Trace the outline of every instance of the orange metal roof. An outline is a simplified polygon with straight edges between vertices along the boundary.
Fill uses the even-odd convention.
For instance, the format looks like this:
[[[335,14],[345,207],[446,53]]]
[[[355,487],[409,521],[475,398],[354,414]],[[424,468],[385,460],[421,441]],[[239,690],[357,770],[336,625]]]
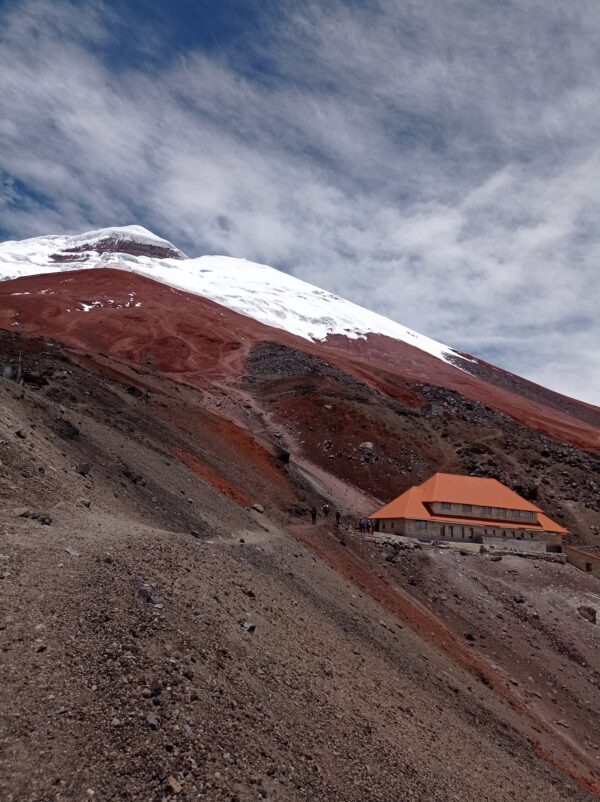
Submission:
[[[397,498],[374,513],[370,517],[375,519],[406,518],[472,525],[492,526],[513,529],[537,529],[565,534],[568,530],[548,518],[538,507],[527,501],[509,488],[494,479],[437,473],[421,484],[414,486]],[[425,503],[446,502],[536,512],[536,521],[524,523],[502,522],[495,519],[481,520],[470,518],[452,518],[448,516],[435,516],[431,514]]]
[[[495,479],[439,473],[435,473],[422,485],[424,493],[423,499],[428,502],[446,502],[488,506],[526,511],[541,512],[540,508],[525,499]]]

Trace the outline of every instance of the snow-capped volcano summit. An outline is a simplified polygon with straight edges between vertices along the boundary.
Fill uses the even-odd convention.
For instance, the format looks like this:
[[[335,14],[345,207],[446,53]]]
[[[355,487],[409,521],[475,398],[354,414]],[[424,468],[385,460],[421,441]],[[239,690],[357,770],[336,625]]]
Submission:
[[[49,235],[17,241],[8,241],[0,244],[0,280],[47,272],[51,272],[52,265],[69,264],[75,267],[94,267],[105,264],[123,254],[131,256],[169,257],[179,259],[186,258],[184,254],[169,242],[157,236],[142,226],[133,225],[92,230],[78,235]]]
[[[0,330],[17,335],[45,337],[88,352],[107,353],[129,365],[145,365],[150,353],[162,372],[184,382],[210,389],[211,381],[244,381],[248,356],[262,344],[310,354],[398,397],[413,400],[420,386],[444,387],[572,443],[598,449],[598,411],[552,392],[477,359],[472,359],[378,314],[271,267],[242,259],[223,256],[187,257],[171,243],[139,226],[96,230],[75,236],[57,235],[0,244]],[[284,371],[294,369],[286,360]]]
[[[126,226],[89,231],[76,236],[54,235],[0,243],[0,280],[70,270],[109,267],[137,272],[172,286],[207,298],[263,323],[313,341],[324,340],[330,335],[341,335],[352,339],[363,338],[370,334],[382,334],[416,347],[445,361],[461,356],[450,348],[385,317],[271,267],[243,259],[221,256],[206,256],[190,259],[172,244],[140,226]]]

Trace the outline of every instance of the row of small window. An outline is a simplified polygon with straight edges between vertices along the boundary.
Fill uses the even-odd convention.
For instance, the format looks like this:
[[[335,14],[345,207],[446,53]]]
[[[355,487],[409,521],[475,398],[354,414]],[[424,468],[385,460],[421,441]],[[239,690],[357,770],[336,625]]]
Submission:
[[[513,530],[502,530],[501,535],[504,537],[509,537],[523,539],[529,536],[529,539],[533,539],[534,535],[532,532],[527,533],[522,531],[517,533]],[[454,535],[454,526],[443,525],[440,533],[452,536]],[[427,522],[422,520],[416,520],[416,528],[423,530],[427,528]],[[484,528],[483,535],[489,535],[496,536],[500,534],[500,532],[495,529],[488,531],[488,528]],[[461,527],[462,531],[462,536],[464,539],[465,533],[465,527]],[[469,531],[472,537],[474,533],[474,530],[472,526]],[[458,533],[459,527],[455,527]]]
[[[446,511],[450,511],[452,508],[452,504],[448,502],[441,502],[441,508]],[[473,508],[472,505],[463,504],[460,505],[463,512],[472,512]],[[482,507],[483,512],[491,512],[491,507]]]
[[[486,527],[484,530],[484,535],[498,536],[507,537],[519,539],[523,539],[528,537],[532,540],[534,537],[534,533],[521,531],[516,532],[513,530],[506,531],[508,530],[495,530],[497,529],[488,530]]]
[[[534,539],[534,533],[530,532],[516,532],[513,530],[498,530],[485,528],[482,533],[485,535],[508,537],[520,539]],[[441,527],[440,534],[453,537],[455,528],[458,537],[459,527],[445,525]],[[416,520],[415,523],[417,529],[423,530],[427,529],[428,522],[424,520]],[[385,521],[381,521],[381,531],[385,531],[388,525]],[[393,532],[395,521],[389,521],[389,529]],[[475,530],[472,527],[468,529],[472,538]],[[463,539],[465,536],[465,527],[461,527]],[[477,532],[481,531],[478,527]]]
[[[508,510],[504,508],[494,508],[494,511],[501,516],[506,516],[508,511],[511,517],[521,517],[527,519],[533,519],[535,514],[531,511],[513,510]],[[463,504],[460,506],[463,513],[473,513],[473,505]],[[492,515],[492,507],[485,506],[480,508],[482,515]],[[448,502],[441,502],[441,508],[446,511],[450,511],[452,508],[452,504]]]

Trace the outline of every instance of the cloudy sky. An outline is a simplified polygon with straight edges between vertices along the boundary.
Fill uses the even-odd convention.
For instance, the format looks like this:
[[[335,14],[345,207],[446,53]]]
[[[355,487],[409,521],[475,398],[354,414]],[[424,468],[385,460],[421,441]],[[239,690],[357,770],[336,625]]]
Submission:
[[[52,0],[0,0],[0,240],[139,222],[193,255],[223,253],[269,263],[378,311],[443,342],[486,359],[567,394],[600,404],[600,11],[598,0],[349,0],[345,2],[209,0],[95,2]]]

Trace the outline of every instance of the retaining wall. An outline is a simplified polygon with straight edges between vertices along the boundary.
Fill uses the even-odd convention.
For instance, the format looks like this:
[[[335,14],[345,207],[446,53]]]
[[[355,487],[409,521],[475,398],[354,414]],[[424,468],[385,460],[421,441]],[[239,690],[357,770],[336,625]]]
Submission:
[[[546,544],[540,541],[505,538],[496,538],[483,536],[483,542],[489,549],[506,549],[514,551],[521,551],[541,553],[546,553]]]

